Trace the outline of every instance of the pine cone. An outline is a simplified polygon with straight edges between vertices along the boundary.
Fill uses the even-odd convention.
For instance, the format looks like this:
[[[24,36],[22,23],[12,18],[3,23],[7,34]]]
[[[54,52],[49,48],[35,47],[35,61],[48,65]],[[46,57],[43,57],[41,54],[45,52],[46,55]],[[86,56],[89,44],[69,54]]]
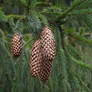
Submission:
[[[44,60],[41,64],[41,68],[39,76],[41,81],[44,82],[47,80],[48,80],[49,77],[52,69],[53,62],[49,60],[46,58],[44,58]]]
[[[13,36],[11,44],[11,53],[12,53],[14,57],[19,57],[21,55],[23,44],[22,38],[19,33],[17,33]]]
[[[51,30],[51,29],[46,26],[46,28],[45,26],[42,32],[40,37],[41,39],[41,48],[43,57],[45,57],[49,60],[53,60],[55,58],[56,52],[56,48],[54,36]]]
[[[40,40],[37,40],[34,44],[32,48],[30,62],[30,70],[31,74],[33,77],[37,77],[40,71],[40,68],[42,60],[41,52],[40,45]]]

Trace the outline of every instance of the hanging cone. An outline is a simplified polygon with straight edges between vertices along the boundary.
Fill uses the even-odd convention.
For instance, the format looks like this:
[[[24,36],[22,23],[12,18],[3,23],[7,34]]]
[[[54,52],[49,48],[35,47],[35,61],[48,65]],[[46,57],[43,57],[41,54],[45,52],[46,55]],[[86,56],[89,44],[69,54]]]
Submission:
[[[43,57],[45,57],[49,60],[53,60],[55,58],[56,52],[56,48],[54,36],[51,30],[51,29],[46,26],[46,28],[45,26],[42,32],[40,37],[41,39],[41,48]]]
[[[40,68],[42,60],[41,52],[40,45],[40,40],[37,40],[34,44],[32,48],[30,60],[30,70],[31,74],[33,77],[37,77],[40,71]]]
[[[11,53],[12,53],[14,57],[19,57],[21,55],[23,44],[22,38],[19,33],[16,33],[13,37],[11,43]]]
[[[53,62],[49,60],[46,58],[44,58],[44,60],[41,64],[41,68],[39,76],[41,81],[44,82],[47,80],[48,80],[49,77],[52,69]]]

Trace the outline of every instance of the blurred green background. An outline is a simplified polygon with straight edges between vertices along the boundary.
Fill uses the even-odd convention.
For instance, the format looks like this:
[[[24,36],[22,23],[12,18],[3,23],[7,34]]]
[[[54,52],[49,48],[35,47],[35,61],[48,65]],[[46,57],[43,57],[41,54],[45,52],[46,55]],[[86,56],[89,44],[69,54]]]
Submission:
[[[0,92],[92,92],[92,39],[92,0],[0,0]],[[39,78],[35,78],[31,77],[29,69],[30,69],[29,65],[30,61],[30,54],[33,43],[38,39],[42,30],[42,28],[46,25],[50,27],[51,27],[55,37],[56,43],[56,56],[53,62],[53,68],[50,76],[46,83],[42,83]],[[23,50],[21,56],[17,59],[13,58],[11,54],[10,49],[11,40],[13,36],[16,32],[17,32],[21,33],[23,40],[24,45],[23,46]]]

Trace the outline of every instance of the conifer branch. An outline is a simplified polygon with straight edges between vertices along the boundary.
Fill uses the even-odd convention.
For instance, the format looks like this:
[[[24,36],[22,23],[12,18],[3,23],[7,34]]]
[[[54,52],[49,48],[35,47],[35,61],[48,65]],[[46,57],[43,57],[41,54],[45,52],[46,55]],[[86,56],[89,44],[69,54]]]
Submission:
[[[92,15],[92,12],[87,12],[89,13],[80,13],[78,14],[74,13],[72,14],[73,13],[67,15],[72,16],[84,15],[84,14],[88,15]]]
[[[23,49],[24,48],[28,45],[29,45],[30,42],[33,41],[33,38],[29,40],[23,45]]]
[[[61,19],[63,18],[74,9],[80,5],[85,2],[85,0],[81,0],[81,1],[75,4],[66,10],[65,11],[65,12],[57,17],[56,22],[57,22]]]
[[[62,48],[65,49],[64,46],[65,48],[64,43],[64,32],[61,26],[59,25],[61,24],[56,24],[59,29],[60,33],[61,39]]]
[[[75,10],[67,15],[72,16],[74,16],[86,14],[87,16],[88,14],[91,15],[92,13],[92,9],[86,8],[88,9],[85,9]]]
[[[77,64],[85,68],[92,70],[92,66],[91,66],[87,64],[83,63],[83,61],[78,60],[73,57],[70,55],[69,54],[70,59]]]
[[[27,10],[29,15],[30,10],[30,6],[31,0],[28,0],[28,5]]]
[[[81,83],[85,88],[88,92],[92,92],[91,91],[89,88],[81,78],[77,75],[76,75],[79,80]]]
[[[24,3],[23,4],[21,0],[18,0],[21,5],[23,5],[24,8],[28,8],[27,7]]]
[[[70,49],[77,55],[79,59],[82,59],[83,57],[80,52],[81,51],[77,51],[79,50],[77,49],[70,44],[66,45],[68,49]]]
[[[75,39],[76,40],[78,40],[88,44],[92,45],[92,40],[89,40],[82,36],[74,34],[71,33],[70,36],[71,37]]]
[[[23,15],[16,15],[10,14],[12,15],[8,15],[4,16],[8,19],[10,18],[21,19],[25,19],[27,17]]]

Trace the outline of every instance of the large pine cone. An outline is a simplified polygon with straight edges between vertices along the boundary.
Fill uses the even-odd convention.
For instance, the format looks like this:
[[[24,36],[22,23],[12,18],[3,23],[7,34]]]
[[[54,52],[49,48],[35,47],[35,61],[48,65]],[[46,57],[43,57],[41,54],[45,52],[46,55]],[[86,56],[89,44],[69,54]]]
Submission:
[[[20,34],[18,33],[17,33],[13,36],[11,44],[11,52],[15,58],[16,57],[17,57],[21,55],[23,44],[22,38]]]
[[[40,45],[40,40],[37,40],[34,44],[32,48],[30,60],[30,70],[31,74],[33,77],[37,77],[40,71],[40,68],[42,60],[41,52]]]
[[[40,37],[41,39],[41,48],[43,57],[45,57],[49,60],[53,60],[55,58],[56,52],[56,46],[54,36],[51,30],[51,29],[46,26],[47,27],[44,27]]]
[[[41,64],[41,70],[39,76],[41,81],[44,82],[47,80],[48,80],[49,77],[52,69],[53,62],[49,60],[46,58],[44,58],[43,62]]]

